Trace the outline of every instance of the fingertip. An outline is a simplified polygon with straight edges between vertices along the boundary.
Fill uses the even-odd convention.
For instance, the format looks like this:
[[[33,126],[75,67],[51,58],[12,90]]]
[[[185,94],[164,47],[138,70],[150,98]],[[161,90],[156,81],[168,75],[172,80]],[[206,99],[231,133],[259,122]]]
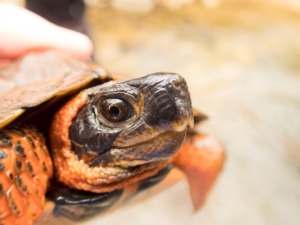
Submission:
[[[0,3],[0,35],[1,39],[0,48],[0,58],[15,58],[34,50],[53,49],[63,51],[82,59],[87,59],[91,57],[93,50],[93,45],[91,40],[85,35],[59,26],[53,24],[39,16],[27,10],[13,5]]]
[[[58,50],[62,50],[69,53],[74,56],[82,59],[86,59],[90,58],[93,52],[93,44],[90,38],[87,36],[78,32],[77,32],[64,28],[54,25],[56,26],[55,30],[55,38],[54,36],[52,40],[53,41],[49,40],[50,46],[51,44],[53,45],[49,47],[57,48]]]

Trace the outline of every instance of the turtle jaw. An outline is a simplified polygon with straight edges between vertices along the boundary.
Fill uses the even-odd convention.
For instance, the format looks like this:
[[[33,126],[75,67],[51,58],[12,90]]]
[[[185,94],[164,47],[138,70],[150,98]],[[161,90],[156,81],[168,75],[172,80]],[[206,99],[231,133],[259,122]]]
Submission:
[[[141,143],[131,146],[120,148],[113,148],[110,150],[109,157],[111,161],[109,164],[111,166],[120,166],[124,168],[131,168],[137,166],[141,166],[145,165],[145,170],[148,166],[148,164],[154,163],[163,162],[169,159],[178,151],[185,139],[186,135],[186,128],[178,132],[174,130],[165,132],[151,139]]]
[[[187,129],[187,127],[192,128],[193,128],[194,124],[194,118],[192,114],[190,112],[189,114],[184,116],[183,119],[179,120],[180,121],[175,121],[171,122],[172,127],[174,131],[179,132],[181,132]]]

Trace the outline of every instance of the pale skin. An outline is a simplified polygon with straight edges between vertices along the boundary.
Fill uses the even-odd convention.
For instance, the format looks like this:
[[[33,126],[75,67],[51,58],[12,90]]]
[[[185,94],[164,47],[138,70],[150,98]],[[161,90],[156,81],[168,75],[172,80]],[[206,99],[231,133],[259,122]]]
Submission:
[[[93,49],[92,43],[88,37],[80,33],[54,25],[41,17],[23,8],[10,4],[0,3],[0,65],[5,64],[29,52],[50,49],[54,49],[63,51],[69,53],[74,56],[83,59],[87,59],[91,56]]]

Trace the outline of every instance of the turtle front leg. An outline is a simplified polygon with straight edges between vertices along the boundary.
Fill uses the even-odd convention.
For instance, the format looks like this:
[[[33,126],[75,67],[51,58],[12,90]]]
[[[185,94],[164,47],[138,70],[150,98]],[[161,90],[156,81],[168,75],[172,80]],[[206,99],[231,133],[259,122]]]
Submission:
[[[173,159],[173,164],[181,170],[186,176],[189,184],[191,197],[195,211],[201,208],[205,202],[208,193],[212,187],[218,176],[222,168],[224,161],[225,157],[225,153],[223,147],[216,139],[209,135],[200,133],[193,129],[189,130],[185,141],[179,151]],[[194,110],[195,123],[198,124],[208,117],[201,113],[196,110]]]
[[[18,125],[10,125],[7,128],[0,130],[0,224],[16,224],[29,225],[33,224],[43,211],[45,197],[48,181],[52,175],[52,164],[43,136],[34,128],[28,126]]]

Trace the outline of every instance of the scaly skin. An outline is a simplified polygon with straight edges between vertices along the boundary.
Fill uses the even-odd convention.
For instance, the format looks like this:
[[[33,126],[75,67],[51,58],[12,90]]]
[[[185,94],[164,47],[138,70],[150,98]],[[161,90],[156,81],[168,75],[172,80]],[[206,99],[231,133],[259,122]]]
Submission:
[[[1,130],[0,139],[0,144],[1,148],[0,153],[0,224],[17,225],[29,225],[36,221],[43,211],[45,199],[45,195],[49,179],[52,177],[52,163],[43,136],[35,129],[27,127],[21,127],[15,126]]]

